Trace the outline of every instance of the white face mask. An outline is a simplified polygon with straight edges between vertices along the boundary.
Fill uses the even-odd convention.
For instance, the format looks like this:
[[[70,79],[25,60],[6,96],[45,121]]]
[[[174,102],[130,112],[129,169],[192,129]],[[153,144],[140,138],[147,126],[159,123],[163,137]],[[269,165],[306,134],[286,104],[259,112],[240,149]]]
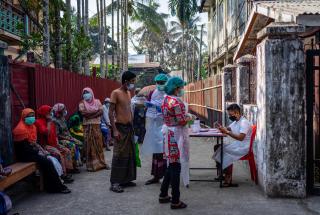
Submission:
[[[128,90],[133,90],[135,87],[135,85],[133,84],[128,84],[127,86]]]

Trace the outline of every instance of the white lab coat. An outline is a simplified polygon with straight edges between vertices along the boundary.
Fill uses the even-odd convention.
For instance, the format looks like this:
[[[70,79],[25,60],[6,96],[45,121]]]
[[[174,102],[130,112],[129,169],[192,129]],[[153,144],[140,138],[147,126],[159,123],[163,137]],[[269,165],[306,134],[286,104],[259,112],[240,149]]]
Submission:
[[[229,127],[231,128],[231,132],[235,134],[239,134],[241,133],[246,134],[245,138],[243,141],[239,141],[232,138],[230,138],[229,143],[225,143],[224,145],[223,152],[223,169],[227,168],[229,166],[235,161],[239,160],[239,159],[248,154],[250,145],[250,141],[252,132],[252,125],[246,118],[242,117],[241,117],[239,121],[236,121],[232,123]],[[221,148],[220,148],[214,153],[214,159],[218,162],[222,161],[221,160],[220,154],[221,152]]]
[[[164,123],[163,121],[163,117],[162,113],[158,112],[157,111],[155,107],[149,107],[146,113],[146,133],[145,135],[143,144],[141,148],[141,153],[144,155],[151,155],[157,153],[163,153],[163,135],[161,131],[162,127]],[[151,101],[150,102],[156,106],[161,107],[162,103],[164,99],[165,93],[156,89],[153,93],[151,97]]]

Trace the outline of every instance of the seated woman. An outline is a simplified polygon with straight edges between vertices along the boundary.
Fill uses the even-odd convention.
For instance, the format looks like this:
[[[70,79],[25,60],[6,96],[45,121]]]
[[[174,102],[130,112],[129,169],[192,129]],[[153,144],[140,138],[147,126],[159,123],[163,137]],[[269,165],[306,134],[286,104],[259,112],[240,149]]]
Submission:
[[[81,166],[80,147],[81,149],[83,145],[82,142],[72,137],[68,129],[65,117],[67,115],[67,111],[65,105],[61,103],[58,103],[53,106],[52,111],[52,120],[55,124],[57,129],[57,132],[59,143],[70,150],[72,154],[73,162],[74,169],[73,169],[72,173],[80,173],[80,171],[77,167]]]
[[[36,162],[39,166],[43,174],[44,180],[44,187],[47,192],[58,193],[62,193],[66,194],[72,192],[64,185],[63,185],[55,168],[52,162],[48,159],[46,154],[40,152],[44,151],[41,146],[36,143],[37,139],[37,132],[35,124],[34,126],[35,118],[35,112],[31,109],[23,109],[20,121],[16,127],[13,131],[13,139],[15,143],[15,147],[16,155],[19,160],[23,162]]]
[[[78,140],[82,142],[84,142],[84,135],[83,126],[81,120],[81,119],[78,113],[75,113],[70,117],[68,122],[68,126],[71,136]],[[83,156],[83,153],[82,154]]]
[[[46,149],[50,154],[59,160],[63,168],[64,176],[63,174],[62,179],[66,182],[64,183],[69,183],[73,182],[72,176],[67,174],[67,170],[72,172],[73,166],[71,153],[69,149],[59,144],[56,133],[56,128],[55,124],[51,121],[51,107],[47,105],[43,105],[37,110],[38,118],[35,123],[37,129],[39,141],[40,145]]]

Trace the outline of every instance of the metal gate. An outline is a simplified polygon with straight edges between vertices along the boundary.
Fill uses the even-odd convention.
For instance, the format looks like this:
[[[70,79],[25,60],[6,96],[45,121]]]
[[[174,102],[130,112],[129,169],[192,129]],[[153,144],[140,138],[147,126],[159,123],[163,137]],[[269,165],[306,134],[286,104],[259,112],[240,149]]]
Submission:
[[[319,93],[320,71],[320,50],[306,50],[306,92],[307,124],[307,185],[309,193],[320,194],[320,141],[319,134],[320,129],[319,108],[319,99],[320,91]]]

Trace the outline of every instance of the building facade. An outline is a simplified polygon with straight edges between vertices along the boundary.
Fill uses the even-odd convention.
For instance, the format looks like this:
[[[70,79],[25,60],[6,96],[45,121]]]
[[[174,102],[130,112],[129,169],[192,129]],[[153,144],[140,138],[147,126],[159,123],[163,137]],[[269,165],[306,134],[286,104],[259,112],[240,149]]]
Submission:
[[[208,44],[210,52],[209,66],[212,74],[222,74],[222,112],[224,112],[227,105],[235,102],[241,105],[244,115],[253,123],[257,125],[257,134],[254,149],[259,181],[259,185],[268,196],[294,197],[303,198],[312,193],[320,193],[320,120],[319,116],[320,44],[320,1],[316,0],[251,1],[234,0],[203,0],[201,6],[202,11],[208,12],[209,28]],[[229,123],[224,116],[225,124]]]

